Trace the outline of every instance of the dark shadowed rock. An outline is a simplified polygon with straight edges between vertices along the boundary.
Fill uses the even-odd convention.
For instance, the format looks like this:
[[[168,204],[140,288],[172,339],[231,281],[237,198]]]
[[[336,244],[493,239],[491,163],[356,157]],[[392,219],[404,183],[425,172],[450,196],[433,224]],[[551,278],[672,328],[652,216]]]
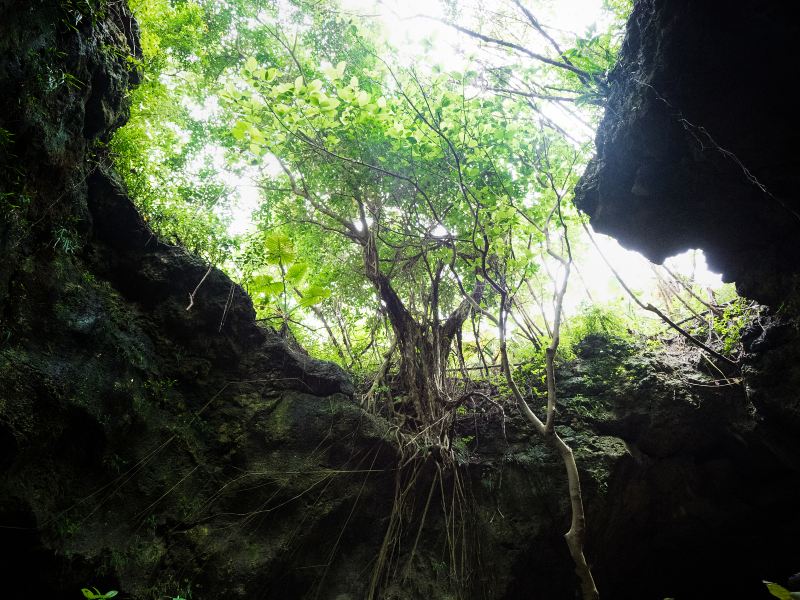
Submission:
[[[702,581],[724,582],[728,572],[753,572],[746,587],[737,587],[733,597],[770,597],[752,581],[759,569],[765,579],[784,581],[798,555],[793,543],[800,535],[793,486],[800,480],[800,399],[798,280],[800,269],[800,157],[794,139],[800,120],[786,94],[786,74],[795,68],[800,27],[787,3],[777,1],[720,3],[679,0],[643,0],[636,2],[618,63],[613,71],[607,109],[596,138],[597,152],[576,189],[576,204],[590,216],[593,227],[657,262],[688,248],[705,249],[711,268],[722,272],[726,280],[736,282],[739,292],[769,305],[773,312],[745,330],[741,387],[722,388],[683,365],[667,361],[654,371],[645,367],[598,418],[598,429],[623,438],[631,450],[631,464],[617,473],[621,501],[603,517],[608,550],[619,557],[627,554],[616,536],[629,525],[640,533],[634,535],[661,557],[682,553],[684,567],[664,578],[665,566],[652,559],[632,560],[639,567],[629,571],[627,561],[612,576],[653,580],[662,594],[680,598],[715,595],[714,589]],[[769,561],[758,558],[766,547],[775,553]]]
[[[795,288],[800,265],[800,204],[800,154],[796,150],[795,133],[800,127],[800,117],[787,95],[787,74],[795,70],[800,23],[792,16],[791,5],[783,1],[693,2],[686,0],[643,0],[636,3],[618,63],[610,77],[611,89],[605,116],[596,136],[597,152],[576,190],[576,204],[590,215],[593,227],[657,262],[692,247],[705,249],[712,269],[723,273],[727,281],[736,281],[742,293],[767,304],[779,303]]]

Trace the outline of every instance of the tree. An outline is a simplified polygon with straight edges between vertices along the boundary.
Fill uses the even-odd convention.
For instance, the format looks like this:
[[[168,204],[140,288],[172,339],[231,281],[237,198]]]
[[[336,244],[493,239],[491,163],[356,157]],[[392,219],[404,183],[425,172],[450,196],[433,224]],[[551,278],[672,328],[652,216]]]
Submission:
[[[583,553],[585,526],[578,473],[572,452],[555,431],[555,356],[558,345],[563,301],[572,261],[562,199],[573,181],[577,155],[540,128],[517,131],[527,115],[520,112],[521,103],[479,93],[470,98],[465,91],[474,84],[474,75],[442,74],[425,83],[413,70],[399,74],[369,53],[362,54],[363,63],[348,67],[346,61],[309,68],[293,50],[294,79],[252,59],[245,66],[248,89],[228,88],[230,101],[240,108],[241,117],[232,132],[257,160],[269,155],[279,161],[287,187],[274,193],[271,212],[285,222],[307,223],[351,241],[360,255],[364,277],[370,282],[389,322],[400,356],[399,373],[406,399],[403,405],[409,431],[448,450],[448,411],[462,401],[448,389],[447,368],[451,345],[472,313],[483,313],[497,324],[503,372],[522,413],[563,458],[568,477],[573,519],[567,539],[586,599],[599,597]],[[555,293],[555,308],[550,343],[546,349],[547,415],[544,422],[535,415],[517,388],[510,367],[506,339],[513,300],[535,269],[532,259],[536,248],[557,261],[563,272]],[[487,286],[497,295],[497,317],[488,309]],[[553,203],[539,201],[547,192]]]
[[[291,54],[297,71],[279,78],[277,67],[261,66],[254,59],[245,64],[246,90],[228,89],[230,101],[238,107],[241,116],[232,133],[256,160],[275,159],[281,166],[285,188],[272,187],[266,201],[270,209],[266,228],[276,221],[293,224],[295,236],[310,224],[322,245],[329,234],[351,241],[350,253],[343,262],[351,262],[353,250],[360,256],[361,272],[372,287],[391,328],[400,357],[400,375],[407,398],[405,414],[413,428],[442,443],[447,441],[445,414],[455,399],[447,386],[446,368],[452,343],[472,311],[481,305],[486,283],[476,275],[473,211],[469,207],[480,201],[486,212],[491,206],[507,219],[515,212],[509,204],[501,205],[511,189],[522,191],[531,175],[514,179],[507,168],[498,167],[510,150],[508,128],[514,106],[503,106],[496,98],[467,97],[471,74],[437,74],[426,86],[415,72],[396,73],[370,53],[364,53],[360,63],[348,67],[345,61],[308,68],[302,56]]]
[[[257,9],[245,2],[228,4],[217,14],[209,3],[188,2],[183,6],[221,16],[213,27],[225,42],[209,43],[210,50],[195,61],[190,53],[179,54],[181,70],[191,73],[186,92],[194,105],[207,103],[204,90],[219,99],[213,127],[194,128],[184,109],[176,118],[198,143],[205,132],[227,153],[226,169],[260,168],[264,200],[258,214],[258,230],[241,243],[243,250],[232,266],[253,296],[263,318],[275,324],[282,334],[318,344],[321,338],[329,340],[327,354],[355,369],[371,350],[371,366],[379,372],[365,399],[372,402],[377,383],[388,375],[396,355],[399,402],[382,407],[414,445],[452,463],[450,427],[455,409],[477,393],[471,383],[456,382],[447,371],[456,366],[466,373],[464,326],[471,323],[475,357],[486,370],[498,360],[516,403],[538,433],[561,455],[567,471],[573,517],[568,539],[586,599],[598,596],[582,551],[585,528],[577,469],[571,450],[558,435],[555,423],[555,359],[559,346],[564,299],[573,258],[567,226],[577,218],[567,199],[586,151],[540,107],[543,102],[574,107],[597,100],[604,88],[603,68],[591,59],[607,39],[596,35],[565,50],[520,1],[509,5],[525,27],[545,40],[545,50],[536,51],[488,32],[450,24],[483,44],[532,60],[534,64],[483,62],[481,69],[460,73],[398,65],[370,31],[343,18],[326,2],[312,9]],[[540,419],[515,384],[508,338],[524,339],[545,353],[547,415]],[[492,340],[481,324],[495,325],[497,358],[485,353]],[[231,249],[214,240],[209,247],[221,261]],[[540,306],[541,320],[528,309],[533,299]],[[192,153],[180,151],[180,165],[188,165]],[[147,178],[166,171],[150,167]]]
[[[538,235],[539,249],[542,254],[553,259],[558,269],[549,274],[553,285],[553,320],[548,326],[550,341],[545,349],[546,415],[543,421],[537,416],[517,385],[512,370],[507,341],[510,322],[517,310],[521,321],[529,320],[517,299],[519,294],[531,289],[529,269],[516,268],[515,239],[511,230],[505,235],[490,237],[484,229],[480,273],[497,294],[496,316],[485,312],[497,328],[501,365],[504,378],[520,411],[537,432],[560,456],[564,464],[567,476],[571,511],[571,523],[565,538],[580,581],[584,600],[596,600],[599,596],[591,571],[583,552],[586,528],[579,474],[573,452],[556,431],[555,422],[557,393],[556,386],[555,360],[560,341],[564,298],[567,290],[573,259],[566,216],[565,198],[573,188],[576,174],[574,168],[579,156],[576,152],[571,155],[566,148],[558,148],[558,141],[543,136],[544,144],[538,149],[535,159],[547,187],[540,203],[546,207],[545,218],[534,219],[535,213],[522,206],[515,206],[518,213]],[[540,344],[541,337],[530,328],[522,330],[532,343]],[[529,248],[534,235],[529,235],[527,244]]]

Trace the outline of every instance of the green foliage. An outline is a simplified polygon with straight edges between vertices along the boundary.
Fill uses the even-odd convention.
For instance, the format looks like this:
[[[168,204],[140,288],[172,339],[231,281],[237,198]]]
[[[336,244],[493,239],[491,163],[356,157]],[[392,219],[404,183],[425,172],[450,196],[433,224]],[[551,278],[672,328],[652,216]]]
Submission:
[[[302,309],[318,305],[331,296],[331,290],[323,285],[312,283],[307,285],[308,263],[300,259],[294,241],[286,234],[278,230],[251,239],[243,256],[242,264],[245,268],[243,282],[246,288],[255,301],[256,308],[264,319],[278,323],[287,328],[295,313]]]
[[[781,600],[796,600],[800,599],[800,592],[791,592],[782,586],[772,582],[767,581],[763,581],[771,595],[772,595]]]
[[[274,233],[267,236],[264,241],[264,247],[266,251],[266,260],[269,264],[278,265],[287,265],[294,262],[296,257],[293,244],[290,238],[286,235],[282,233]]]
[[[141,44],[143,81],[131,94],[133,110],[128,125],[117,132],[110,146],[117,168],[124,177],[132,196],[151,227],[164,239],[184,247],[213,263],[222,263],[238,247],[238,240],[228,233],[232,192],[227,182],[222,157],[224,153],[223,134],[214,111],[214,100],[219,89],[217,79],[228,66],[236,61],[234,48],[239,38],[225,41],[225,34],[239,31],[242,20],[258,8],[247,3],[223,5],[205,0],[174,2],[167,0],[138,0],[129,3],[142,28]]]
[[[80,243],[76,233],[68,228],[59,225],[54,232],[54,239],[52,245],[53,248],[67,254],[72,254],[79,247]]]
[[[340,286],[349,303],[374,303],[373,293],[363,294],[366,273],[360,249],[367,235],[373,235],[380,267],[413,315],[424,322],[433,318],[432,310],[447,315],[461,302],[464,291],[475,286],[476,244],[486,242],[502,277],[519,281],[535,273],[543,242],[541,226],[555,197],[551,182],[542,176],[543,169],[564,188],[574,183],[574,151],[562,140],[528,121],[526,103],[497,97],[469,96],[463,90],[478,84],[477,73],[435,72],[424,79],[413,71],[390,68],[376,57],[370,42],[345,25],[332,28],[356,39],[334,39],[337,49],[351,43],[346,60],[315,61],[300,48],[283,62],[264,62],[251,55],[241,67],[242,83],[233,79],[226,84],[223,107],[239,114],[229,130],[243,157],[255,166],[279,161],[282,172],[265,173],[265,196],[259,226],[265,232],[291,223],[293,238],[313,247],[316,279],[333,290]],[[434,282],[431,274],[446,267],[447,275]],[[524,198],[536,195],[542,202],[524,202]],[[563,213],[574,214],[565,203]]]
[[[64,15],[62,22],[66,27],[75,31],[85,22],[89,23],[94,27],[99,19],[104,13],[107,4],[107,0],[59,0],[59,6]]]
[[[609,32],[597,32],[593,26],[581,37],[577,38],[573,47],[566,50],[563,55],[574,65],[586,72],[589,76],[590,82],[584,84],[576,99],[576,104],[602,104],[607,94],[606,80],[609,72],[616,59],[616,49],[613,45],[613,35]]]
[[[329,297],[331,293],[329,289],[318,286],[311,286],[306,291],[300,302],[300,306],[309,307],[320,303]]]
[[[84,588],[81,591],[84,597],[89,600],[105,600],[114,597],[118,595],[118,591],[114,590],[111,590],[105,593],[101,593],[96,587],[90,588],[92,589]]]
[[[634,2],[633,0],[603,0],[603,6],[605,10],[613,16],[611,30],[615,36],[620,37],[624,31],[626,22],[632,11]]]
[[[562,234],[556,225],[562,217],[574,239],[578,218],[568,198],[590,149],[573,143],[530,98],[487,93],[487,84],[503,86],[524,80],[546,95],[562,89],[582,111],[605,93],[606,74],[614,60],[629,0],[606,0],[607,8],[620,17],[608,31],[591,30],[563,44],[562,57],[582,73],[527,62],[480,72],[471,66],[458,73],[440,68],[404,68],[372,27],[343,16],[334,2],[301,3],[134,0],[131,5],[142,26],[142,83],[132,94],[132,119],[111,142],[112,155],[150,226],[163,237],[228,270],[252,295],[259,318],[282,328],[319,357],[334,360],[364,375],[377,368],[393,339],[386,304],[367,275],[364,233],[373,234],[378,268],[414,319],[426,327],[451,313],[481,280],[486,286],[480,307],[495,314],[499,296],[480,271],[514,291],[515,315],[522,324],[507,332],[512,361],[523,365],[522,378],[531,389],[541,382],[542,349],[548,344],[549,304],[560,267],[550,259],[547,246]],[[584,306],[563,326],[559,359],[572,357],[575,344],[591,333],[622,337],[640,326],[620,305]],[[462,345],[464,360],[473,367],[498,354],[499,342],[495,325],[480,319],[475,331]],[[232,234],[236,184],[249,177],[260,195],[251,231]],[[713,324],[730,352],[744,315],[730,310]],[[70,239],[60,234],[55,244],[69,253]],[[696,311],[705,309],[691,298],[687,301]]]
[[[614,337],[626,339],[630,339],[631,335],[629,328],[630,322],[621,316],[619,307],[613,305],[583,304],[578,313],[567,320],[564,324],[564,332],[561,346],[568,357],[574,353],[576,346],[589,335],[597,334],[607,337]]]
[[[0,127],[0,151],[5,152],[5,149],[10,146],[13,142],[13,134],[9,131],[4,128]]]
[[[568,400],[569,406],[571,410],[581,417],[590,420],[601,420],[606,414],[606,409],[602,402],[599,398],[595,398],[580,396],[574,396]]]
[[[469,456],[469,446],[475,439],[475,435],[464,435],[462,436],[454,437],[452,447],[459,461],[465,461]]]
[[[546,380],[545,353],[543,349],[538,351],[527,345],[520,349],[516,350],[512,355],[514,363],[513,375],[518,386],[527,393],[527,397],[531,398],[535,397],[546,389]],[[504,378],[498,375],[498,379],[497,383],[504,391],[507,385]],[[505,393],[509,393],[506,389]]]
[[[740,344],[741,330],[752,320],[758,308],[751,302],[743,298],[737,298],[736,298],[725,305],[721,315],[715,316],[713,320],[713,329],[719,337],[722,343],[722,352],[727,355],[731,355]]]
[[[9,221],[21,209],[26,207],[30,202],[30,198],[24,191],[24,174],[17,162],[13,151],[16,138],[12,132],[0,126],[0,220]]]

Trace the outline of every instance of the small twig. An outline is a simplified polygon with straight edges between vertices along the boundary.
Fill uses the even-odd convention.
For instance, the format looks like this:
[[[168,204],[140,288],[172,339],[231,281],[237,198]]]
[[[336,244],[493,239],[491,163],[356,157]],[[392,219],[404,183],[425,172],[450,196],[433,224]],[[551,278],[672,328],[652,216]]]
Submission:
[[[185,310],[187,311],[191,309],[194,304],[194,299],[196,294],[210,273],[213,267],[214,266],[210,265],[202,278],[193,291],[189,295],[189,303]]]
[[[227,313],[231,305],[232,305],[235,288],[235,284],[231,282],[230,290],[224,308],[222,316],[218,330],[218,332],[221,332],[223,326],[226,318]]]
[[[735,368],[739,367],[738,363],[726,357],[708,346],[690,334],[651,303],[644,304],[632,290],[627,285],[616,270],[605,256],[585,223],[582,223],[584,229],[601,258],[609,268],[621,286],[637,305],[646,310],[655,314],[660,318],[668,325],[693,344],[697,346],[715,358]]]

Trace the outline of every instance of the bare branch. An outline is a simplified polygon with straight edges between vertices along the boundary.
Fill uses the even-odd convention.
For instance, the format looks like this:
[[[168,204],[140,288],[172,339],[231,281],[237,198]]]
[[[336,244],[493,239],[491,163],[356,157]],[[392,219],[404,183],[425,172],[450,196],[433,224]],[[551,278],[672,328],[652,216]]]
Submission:
[[[501,47],[510,49],[546,64],[565,70],[572,72],[583,80],[591,81],[592,77],[589,73],[562,60],[555,60],[541,54],[532,51],[518,44],[489,36],[448,21],[447,20],[426,15],[416,15],[417,18],[422,18],[437,21],[449,27],[476,39]]]
[[[600,256],[605,263],[609,268],[621,286],[636,304],[642,308],[657,315],[668,325],[693,344],[700,348],[715,358],[732,367],[738,369],[738,363],[714,350],[690,334],[666,315],[659,309],[650,303],[644,304],[632,290],[627,285],[613,266],[600,249],[599,246],[585,223],[583,223],[583,227]]]

